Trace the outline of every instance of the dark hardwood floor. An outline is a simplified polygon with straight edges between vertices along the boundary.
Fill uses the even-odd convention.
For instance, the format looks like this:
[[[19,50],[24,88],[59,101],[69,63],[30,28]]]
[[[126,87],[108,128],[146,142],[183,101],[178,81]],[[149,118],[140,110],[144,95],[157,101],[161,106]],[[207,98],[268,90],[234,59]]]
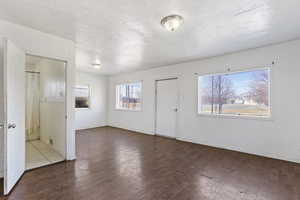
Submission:
[[[65,162],[27,172],[9,197],[2,197],[3,199],[18,200],[129,200],[240,200],[300,200],[300,165],[292,163],[225,150],[158,137],[145,135],[119,129],[106,127],[79,131],[77,135],[77,161]]]
[[[0,196],[3,195],[4,190],[3,192],[4,188],[4,184],[3,186],[4,183],[3,180],[4,182],[3,178],[0,178]]]

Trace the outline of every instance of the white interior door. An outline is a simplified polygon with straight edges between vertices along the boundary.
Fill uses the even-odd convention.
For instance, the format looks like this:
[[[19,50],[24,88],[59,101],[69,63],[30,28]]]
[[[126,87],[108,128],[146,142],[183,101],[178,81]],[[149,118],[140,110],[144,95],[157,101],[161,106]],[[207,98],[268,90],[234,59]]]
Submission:
[[[4,144],[4,193],[8,194],[21,177],[25,170],[25,53],[11,42],[8,40],[3,40],[3,49],[4,61],[1,67],[3,67],[3,75],[4,85],[3,89],[4,105]]]
[[[162,80],[156,81],[156,134],[159,135],[169,137],[176,138],[176,125],[177,121],[178,101],[178,83],[177,85],[178,80],[176,79],[170,79],[166,80]]]

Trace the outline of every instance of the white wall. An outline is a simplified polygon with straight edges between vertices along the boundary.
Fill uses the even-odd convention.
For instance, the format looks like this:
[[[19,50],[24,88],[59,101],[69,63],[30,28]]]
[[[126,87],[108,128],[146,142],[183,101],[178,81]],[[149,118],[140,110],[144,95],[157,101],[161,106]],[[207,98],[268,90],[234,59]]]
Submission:
[[[107,125],[107,76],[96,75],[91,73],[87,73],[78,71],[76,74],[76,85],[88,85],[91,90],[90,105],[90,109],[76,109],[76,130],[105,126]]]
[[[109,101],[108,124],[112,126],[143,132],[149,134],[154,134],[154,123],[155,79],[174,77],[179,77],[180,101],[177,134],[177,139],[202,144],[229,149],[291,161],[300,162],[300,123],[299,118],[300,106],[298,106],[300,97],[300,61],[299,57],[300,45],[300,40],[293,41],[272,46],[249,50],[228,55],[170,66],[132,73],[113,76],[109,78]],[[194,73],[203,74],[221,72],[225,72],[229,66],[232,71],[247,69],[254,67],[264,67],[271,66],[271,90],[272,116],[271,120],[248,119],[216,117],[205,117],[197,114],[197,75]],[[134,112],[118,111],[114,109],[115,103],[115,84],[123,82],[134,81],[143,80],[143,107],[141,112]],[[276,65],[270,66],[273,60]]]
[[[46,59],[37,64],[40,72],[40,139],[46,143],[50,144],[50,139],[54,140],[53,141],[52,147],[58,152],[65,157],[65,149],[66,147],[65,142],[66,142],[65,138],[65,63],[60,61]]]
[[[0,177],[3,177],[4,174],[3,170],[4,164],[3,166],[4,160],[4,129],[2,128],[0,128]],[[0,123],[3,123],[5,119],[4,110],[5,110],[4,106],[4,81],[0,81],[0,87],[3,88],[3,89],[0,89]],[[4,47],[3,40],[0,40],[0,63],[4,62],[3,56],[4,52],[3,45]],[[1,63],[0,65],[0,74],[1,76],[4,72],[4,68],[2,66],[1,68]]]
[[[75,142],[74,119],[74,104],[73,87],[75,79],[75,45],[73,41],[67,40],[48,34],[29,28],[4,21],[0,20],[0,36],[7,37],[14,43],[20,47],[24,49],[25,52],[29,54],[47,57],[54,58],[67,61],[67,86],[68,84],[67,93],[67,111],[68,115],[67,124],[67,159],[71,160],[75,158]],[[3,165],[1,163],[1,168]]]

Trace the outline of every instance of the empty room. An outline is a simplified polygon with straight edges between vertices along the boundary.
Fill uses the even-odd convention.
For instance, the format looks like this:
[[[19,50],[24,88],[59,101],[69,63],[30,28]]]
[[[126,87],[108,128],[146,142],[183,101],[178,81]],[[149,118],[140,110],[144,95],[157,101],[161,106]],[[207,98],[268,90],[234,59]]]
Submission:
[[[238,0],[228,1],[206,0],[167,1],[89,0],[82,1],[60,0],[0,0],[0,199],[7,200],[300,200],[300,108],[298,104],[300,99],[300,0]]]

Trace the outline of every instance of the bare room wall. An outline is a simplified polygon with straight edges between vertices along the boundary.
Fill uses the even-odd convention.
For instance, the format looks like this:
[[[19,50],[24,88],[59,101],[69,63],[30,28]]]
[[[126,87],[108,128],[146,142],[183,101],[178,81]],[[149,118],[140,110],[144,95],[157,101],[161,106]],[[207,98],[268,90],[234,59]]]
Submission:
[[[76,130],[106,126],[107,124],[107,85],[108,87],[107,81],[107,77],[105,76],[89,73],[78,71],[76,74],[76,85],[80,85],[89,86],[91,94],[90,99],[90,108],[76,109]]]
[[[177,132],[177,139],[180,140],[233,150],[296,162],[300,162],[300,129],[299,116],[300,108],[298,105],[300,97],[300,61],[299,56],[300,40],[295,40],[290,42],[254,49],[244,51],[197,61],[183,63],[139,72],[116,75],[109,78],[109,100],[108,123],[111,126],[123,128],[149,134],[154,134],[155,82],[156,79],[175,77],[179,77],[180,102]],[[194,73],[203,74],[225,72],[230,67],[232,71],[237,71],[260,67],[271,67],[271,103],[272,115],[271,119],[250,119],[235,117],[222,117],[202,116],[197,114],[197,75]],[[143,103],[141,112],[131,112],[115,110],[115,85],[118,83],[143,80]],[[271,65],[274,60],[275,64]]]

